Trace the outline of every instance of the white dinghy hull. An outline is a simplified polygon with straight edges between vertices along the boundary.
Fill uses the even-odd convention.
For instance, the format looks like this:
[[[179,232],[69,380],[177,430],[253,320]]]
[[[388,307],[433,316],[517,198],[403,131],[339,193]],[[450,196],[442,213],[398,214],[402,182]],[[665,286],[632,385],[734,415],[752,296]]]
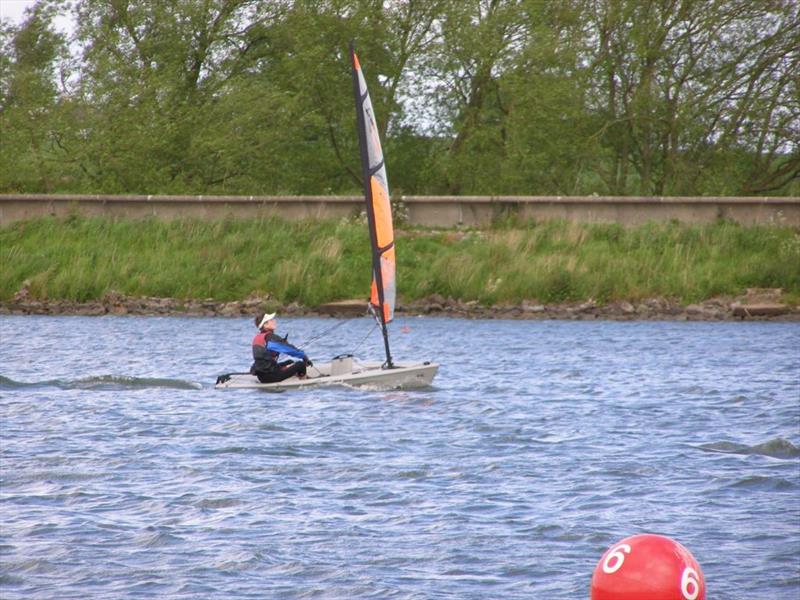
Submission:
[[[409,389],[429,387],[438,370],[438,364],[429,362],[421,363],[395,363],[393,368],[383,368],[380,362],[359,362],[336,359],[330,363],[315,363],[307,369],[307,377],[301,379],[295,376],[277,383],[261,383],[253,374],[235,373],[219,376],[215,389],[261,389],[275,392],[321,386],[337,385],[381,389]]]

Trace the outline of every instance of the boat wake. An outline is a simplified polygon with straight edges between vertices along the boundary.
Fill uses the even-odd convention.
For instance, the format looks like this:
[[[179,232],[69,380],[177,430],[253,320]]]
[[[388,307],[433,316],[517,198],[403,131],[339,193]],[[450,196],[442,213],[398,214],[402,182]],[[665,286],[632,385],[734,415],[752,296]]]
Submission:
[[[0,389],[10,389],[44,387],[55,387],[61,389],[80,389],[103,390],[150,388],[196,389],[202,389],[202,384],[195,382],[177,379],[137,377],[122,375],[108,375],[92,376],[73,380],[61,379],[54,379],[35,382],[19,382],[4,376],[0,375]]]
[[[764,443],[751,446],[729,442],[720,442],[705,444],[698,446],[701,450],[711,452],[748,455],[760,455],[783,459],[790,459],[800,457],[800,449],[790,442],[782,438],[777,438]]]

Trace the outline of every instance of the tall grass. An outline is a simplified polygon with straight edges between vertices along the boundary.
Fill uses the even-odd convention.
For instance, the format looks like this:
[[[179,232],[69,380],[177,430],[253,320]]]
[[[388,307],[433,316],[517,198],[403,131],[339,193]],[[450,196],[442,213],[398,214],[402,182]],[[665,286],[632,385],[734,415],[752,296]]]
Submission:
[[[551,221],[539,223],[504,223],[487,230],[461,232],[412,229],[397,232],[398,293],[405,302],[436,294],[488,304],[517,303],[525,299],[547,302],[577,301],[592,298],[600,302],[660,296],[688,303],[719,295],[737,295],[749,287],[781,287],[796,301],[800,294],[800,233],[788,227],[743,227],[728,221],[694,227],[674,222],[656,222],[634,228],[611,225]],[[351,221],[288,222],[276,219],[205,221],[114,220],[74,216],[61,220],[46,218],[16,223],[0,229],[0,297],[7,302],[27,280],[31,296],[42,299],[93,300],[112,290],[130,295],[233,300],[269,293],[281,303],[296,301],[309,306],[345,298],[366,298],[369,286],[371,263],[367,233],[363,223]]]

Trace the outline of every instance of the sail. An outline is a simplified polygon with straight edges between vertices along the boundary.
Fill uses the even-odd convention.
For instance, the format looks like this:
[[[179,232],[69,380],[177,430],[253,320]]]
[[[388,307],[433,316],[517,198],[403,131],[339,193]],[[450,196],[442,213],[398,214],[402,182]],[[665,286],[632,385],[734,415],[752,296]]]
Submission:
[[[373,275],[370,302],[380,313],[384,324],[393,320],[396,297],[394,235],[388,183],[378,129],[364,76],[355,51],[351,48],[354,88],[366,203],[366,210],[368,218],[373,255]]]

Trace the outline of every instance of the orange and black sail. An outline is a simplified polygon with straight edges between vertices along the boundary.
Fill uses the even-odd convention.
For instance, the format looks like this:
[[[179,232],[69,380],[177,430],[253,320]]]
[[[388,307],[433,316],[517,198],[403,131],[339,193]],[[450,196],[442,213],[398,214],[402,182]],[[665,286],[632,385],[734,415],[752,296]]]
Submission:
[[[370,302],[380,316],[387,356],[387,366],[392,366],[386,326],[393,318],[396,298],[395,267],[395,246],[388,183],[381,145],[373,108],[359,61],[351,44],[352,69],[359,141],[363,174],[366,209],[368,219],[373,256],[373,275]]]

